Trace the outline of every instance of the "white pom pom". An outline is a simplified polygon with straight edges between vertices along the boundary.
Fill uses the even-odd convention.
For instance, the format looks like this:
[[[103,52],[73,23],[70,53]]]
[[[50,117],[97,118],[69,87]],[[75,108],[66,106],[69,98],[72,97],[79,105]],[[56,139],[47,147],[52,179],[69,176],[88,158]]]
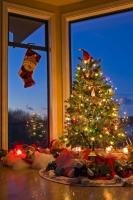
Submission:
[[[55,160],[53,156],[52,155],[52,154],[41,153],[37,151],[36,150],[34,160],[33,161],[32,168],[37,169],[46,168],[49,162],[51,162]]]

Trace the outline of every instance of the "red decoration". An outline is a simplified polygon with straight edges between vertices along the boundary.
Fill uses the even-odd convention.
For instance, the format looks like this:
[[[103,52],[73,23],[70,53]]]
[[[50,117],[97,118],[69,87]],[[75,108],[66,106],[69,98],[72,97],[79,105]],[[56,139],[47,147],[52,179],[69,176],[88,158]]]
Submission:
[[[34,51],[30,49],[28,49],[25,55],[23,63],[20,70],[19,71],[19,76],[21,77],[24,82],[24,86],[25,88],[30,87],[35,84],[35,82],[32,77],[33,72],[36,67],[36,66],[39,61],[41,57],[39,54]]]
[[[14,155],[15,156],[16,156],[20,158],[25,159],[26,157],[26,153],[24,149],[23,149],[21,145],[16,145],[16,146],[13,151]]]
[[[89,63],[92,57],[91,56],[88,52],[83,49],[79,49],[83,52],[83,60],[85,63]]]

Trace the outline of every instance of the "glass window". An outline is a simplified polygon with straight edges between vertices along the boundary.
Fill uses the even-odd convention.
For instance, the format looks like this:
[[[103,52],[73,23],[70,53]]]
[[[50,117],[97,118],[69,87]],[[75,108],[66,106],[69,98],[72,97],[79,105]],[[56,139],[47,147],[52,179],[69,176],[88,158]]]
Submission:
[[[8,112],[8,127],[9,131],[8,135],[9,141],[8,141],[10,149],[16,144],[34,144],[45,147],[48,145],[49,132],[48,125],[48,104],[49,100],[48,91],[48,65],[47,38],[47,21],[39,21],[35,19],[26,18],[21,16],[16,16],[9,14],[9,36],[8,59]],[[41,56],[41,57],[38,63],[35,63],[36,67],[33,71],[31,75],[35,83],[35,84],[30,87],[25,88],[23,79],[20,77],[19,72],[22,66],[26,52],[29,46],[23,46],[23,44],[27,45],[34,45],[34,49],[30,48],[32,50]],[[46,50],[42,50],[40,49],[45,47]],[[35,48],[41,48],[38,50]]]
[[[93,57],[97,59],[101,59],[101,63],[103,71],[106,77],[109,77],[114,87],[117,88],[116,96],[120,101],[121,105],[121,109],[120,116],[122,112],[127,112],[129,125],[127,127],[127,132],[133,136],[133,91],[132,87],[133,83],[133,27],[133,10],[122,12],[108,15],[95,17],[89,19],[85,19],[81,21],[74,21],[70,23],[70,36],[71,66],[72,82],[74,78],[75,68],[78,62],[79,62],[78,57],[81,57],[81,52],[77,49],[82,48],[88,51]]]

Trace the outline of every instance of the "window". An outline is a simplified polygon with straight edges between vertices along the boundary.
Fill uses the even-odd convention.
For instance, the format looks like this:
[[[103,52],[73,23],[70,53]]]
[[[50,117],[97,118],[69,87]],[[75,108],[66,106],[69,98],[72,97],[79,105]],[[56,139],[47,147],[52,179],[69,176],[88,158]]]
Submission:
[[[81,56],[81,53],[77,50],[80,48],[86,49],[94,58],[101,59],[102,66],[104,74],[112,80],[113,84],[117,89],[116,94],[121,103],[121,113],[126,112],[129,118],[128,123],[127,130],[129,134],[133,135],[133,91],[132,87],[133,83],[133,36],[132,38],[133,32],[133,13],[132,9],[127,11],[101,16],[84,19],[80,21],[73,21],[69,23],[70,31],[70,42],[71,54],[70,52],[71,58],[71,72],[72,80],[73,82],[76,64],[79,62],[77,58]]]
[[[9,14],[9,23],[8,60],[8,145],[10,149],[16,144],[36,144],[40,146],[46,147],[48,145],[49,135],[49,110],[49,93],[48,88],[49,84],[48,82],[49,78],[48,61],[48,22],[43,20],[38,20],[34,18],[30,18],[19,15]],[[41,56],[41,57],[32,75],[33,80],[36,81],[34,85],[30,87],[24,88],[24,82],[21,78],[18,73],[21,68],[26,52],[29,48]]]

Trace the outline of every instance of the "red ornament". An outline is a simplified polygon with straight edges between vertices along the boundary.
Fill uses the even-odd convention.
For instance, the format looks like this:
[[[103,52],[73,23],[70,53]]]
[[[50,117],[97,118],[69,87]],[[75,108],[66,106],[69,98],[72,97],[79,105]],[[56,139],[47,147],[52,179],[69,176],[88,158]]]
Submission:
[[[92,57],[91,56],[88,52],[83,49],[79,49],[83,52],[83,59],[84,63],[89,63]]]

